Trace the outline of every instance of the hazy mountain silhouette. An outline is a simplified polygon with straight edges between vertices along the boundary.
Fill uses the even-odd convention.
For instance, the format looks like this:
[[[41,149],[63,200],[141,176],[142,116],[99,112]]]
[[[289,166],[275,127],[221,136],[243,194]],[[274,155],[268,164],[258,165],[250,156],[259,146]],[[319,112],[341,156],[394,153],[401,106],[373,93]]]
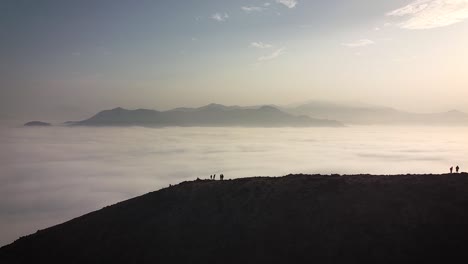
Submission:
[[[362,104],[350,104],[315,101],[310,101],[303,104],[282,108],[282,110],[291,114],[302,115],[306,115],[315,118],[321,118],[338,120],[346,124],[384,124],[407,125],[468,125],[468,114],[456,110],[445,112],[424,114],[401,111],[393,108],[370,105]]]
[[[0,263],[251,263],[419,263],[430,262],[447,263],[464,256],[468,242],[468,174],[450,174],[452,175],[348,176],[294,175],[277,178],[249,178],[220,181],[201,180],[186,182],[113,205],[22,238],[0,249]]]
[[[83,121],[68,123],[74,125],[103,126],[126,126],[130,125],[153,126],[237,126],[260,127],[270,127],[293,126],[305,127],[312,126],[330,126],[332,127],[343,126],[339,121],[312,118],[305,116],[295,116],[284,112],[272,106],[263,106],[256,108],[246,108],[235,106],[225,106],[217,104],[211,104],[198,108],[178,108],[167,111],[160,111],[144,109],[130,110],[119,108],[103,111],[88,119]]]
[[[24,126],[51,126],[51,124],[49,123],[38,121],[31,121],[26,123],[25,122]]]

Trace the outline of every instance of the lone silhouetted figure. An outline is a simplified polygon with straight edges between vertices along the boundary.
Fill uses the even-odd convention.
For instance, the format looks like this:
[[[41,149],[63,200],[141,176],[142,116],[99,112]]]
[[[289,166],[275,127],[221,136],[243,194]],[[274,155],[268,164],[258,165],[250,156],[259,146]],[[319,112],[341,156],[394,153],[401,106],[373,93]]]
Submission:
[[[215,180],[216,174],[213,175],[213,180]]]
[[[222,173],[220,176],[220,180],[223,180],[224,176]]]
[[[456,173],[459,173],[459,169],[460,169],[458,165],[457,165],[456,169]]]
[[[212,179],[212,175],[210,175],[210,181]]]
[[[450,172],[452,175],[453,171],[453,167],[454,166],[450,167]]]

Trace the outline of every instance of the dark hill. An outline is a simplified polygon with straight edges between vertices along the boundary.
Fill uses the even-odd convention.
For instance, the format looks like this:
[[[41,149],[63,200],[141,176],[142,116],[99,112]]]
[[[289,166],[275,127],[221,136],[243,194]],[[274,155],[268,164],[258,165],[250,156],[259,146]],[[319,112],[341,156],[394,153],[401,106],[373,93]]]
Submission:
[[[130,110],[119,108],[102,111],[90,118],[82,121],[69,123],[71,125],[100,126],[149,126],[153,127],[176,126],[233,126],[256,127],[281,127],[292,126],[303,127],[316,126],[335,127],[343,125],[337,121],[311,118],[306,116],[297,116],[289,114],[271,106],[264,106],[256,108],[243,108],[234,106],[230,107],[216,104],[211,104],[206,106],[198,108],[178,108],[167,111],[160,111],[144,109]]]
[[[465,258],[468,241],[468,174],[451,175],[345,176],[294,175],[277,178],[251,178],[223,181],[201,181],[187,182],[131,199],[22,238],[11,244],[0,249],[0,263],[275,263],[418,263],[431,262],[448,263],[457,257]]]
[[[25,122],[24,126],[51,126],[51,124],[49,123],[38,121],[31,121],[26,123]]]

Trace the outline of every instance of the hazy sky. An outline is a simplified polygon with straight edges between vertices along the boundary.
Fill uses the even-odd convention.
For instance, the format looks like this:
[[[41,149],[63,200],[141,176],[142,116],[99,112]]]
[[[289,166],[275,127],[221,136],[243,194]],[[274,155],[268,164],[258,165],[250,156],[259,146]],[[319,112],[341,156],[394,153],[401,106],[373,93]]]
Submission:
[[[115,107],[164,109],[180,106],[198,106],[210,103],[249,105],[258,104],[286,104],[309,100],[346,100],[373,103],[420,111],[436,111],[457,108],[468,112],[468,0],[330,0],[316,1],[294,0],[241,0],[237,1],[205,0],[164,1],[148,0],[135,1],[97,0],[65,1],[58,0],[3,0],[0,5],[0,118],[11,117],[51,119],[83,118],[99,110]]]

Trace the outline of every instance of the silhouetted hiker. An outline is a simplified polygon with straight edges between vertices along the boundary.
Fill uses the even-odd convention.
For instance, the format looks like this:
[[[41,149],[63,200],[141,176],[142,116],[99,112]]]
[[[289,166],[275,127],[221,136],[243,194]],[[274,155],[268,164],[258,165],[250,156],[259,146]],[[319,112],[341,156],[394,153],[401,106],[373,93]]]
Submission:
[[[215,180],[216,174],[213,175],[213,180]]]
[[[460,169],[458,165],[457,165],[456,169],[456,173],[459,173],[459,169]]]
[[[212,179],[212,175],[210,175],[210,179]]]
[[[453,167],[454,166],[450,167],[450,172],[452,175],[453,171]]]
[[[220,174],[220,180],[223,180],[224,176],[223,174]]]

